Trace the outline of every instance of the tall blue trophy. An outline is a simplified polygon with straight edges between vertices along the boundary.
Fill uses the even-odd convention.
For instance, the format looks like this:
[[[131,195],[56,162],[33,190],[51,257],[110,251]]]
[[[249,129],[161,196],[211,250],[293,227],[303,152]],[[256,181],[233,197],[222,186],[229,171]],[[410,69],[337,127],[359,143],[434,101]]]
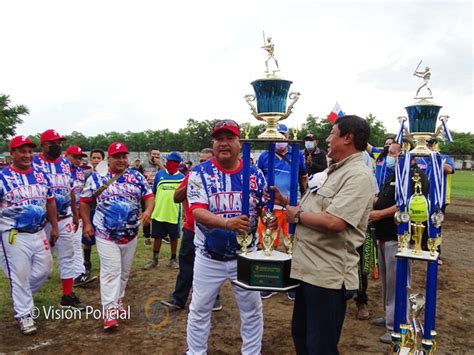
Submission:
[[[405,135],[415,140],[415,148],[411,151],[404,149],[400,154],[396,170],[396,199],[397,209],[395,220],[397,224],[398,244],[394,325],[392,336],[392,352],[399,354],[434,354],[437,349],[437,333],[435,329],[438,258],[438,248],[442,241],[441,226],[444,219],[442,208],[445,202],[445,177],[443,169],[443,160],[439,152],[427,148],[427,140],[434,137],[453,141],[447,126],[448,116],[438,116],[441,106],[432,101],[433,97],[429,84],[431,74],[429,66],[420,71],[421,60],[413,75],[424,79],[417,91],[414,103],[406,107],[408,117],[399,117],[400,129],[396,139],[401,144]],[[419,293],[407,295],[409,260],[419,260],[427,263],[426,288],[424,297]],[[426,163],[426,173],[429,183],[428,197],[422,194],[421,179],[418,172],[409,168],[418,159],[423,159]],[[428,237],[426,248],[422,248],[422,236],[427,231]],[[424,323],[418,318],[422,308],[424,308]],[[442,122],[436,130],[437,120]],[[408,120],[408,127],[404,126]],[[413,248],[409,245],[413,241]]]
[[[277,131],[278,122],[284,120],[292,113],[292,109],[301,94],[294,92],[288,93],[292,82],[281,77],[278,62],[274,55],[274,45],[270,37],[266,39],[264,34],[264,43],[262,47],[268,54],[265,64],[266,68],[265,76],[252,82],[255,95],[246,95],[245,98],[250,107],[254,117],[266,123],[266,130],[255,139],[249,139],[248,135],[242,140],[243,172],[242,214],[249,214],[249,173],[251,144],[258,142],[268,143],[269,156],[268,161],[267,185],[272,186],[275,182],[275,142],[287,142],[292,150],[289,203],[294,206],[297,204],[298,190],[298,158],[300,141],[293,139],[287,139]],[[277,234],[268,227],[268,223],[274,216],[274,192],[269,188],[270,199],[267,205],[264,219],[267,223],[267,227],[262,237],[262,250],[247,253],[247,247],[252,241],[252,235],[242,234],[237,236],[237,240],[241,247],[241,252],[238,257],[238,266],[237,279],[234,283],[246,289],[265,291],[288,291],[298,286],[297,282],[290,278],[291,259],[295,238],[294,234],[295,226],[290,224],[290,235],[284,235],[284,241],[288,254],[272,249]],[[287,107],[287,98],[293,100]],[[257,105],[253,105],[255,100]]]

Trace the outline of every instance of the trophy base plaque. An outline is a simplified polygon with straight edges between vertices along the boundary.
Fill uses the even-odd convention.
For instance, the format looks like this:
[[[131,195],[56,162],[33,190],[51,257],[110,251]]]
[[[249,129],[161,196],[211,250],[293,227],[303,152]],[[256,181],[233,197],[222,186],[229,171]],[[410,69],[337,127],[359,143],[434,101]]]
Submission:
[[[437,261],[439,254],[437,251],[433,256],[429,251],[422,251],[419,253],[414,253],[414,249],[406,249],[401,252],[396,253],[396,257],[401,258],[403,258],[415,260],[422,260],[426,261],[431,262]]]
[[[231,282],[247,290],[286,292],[299,286],[298,281],[290,278],[291,262],[291,257],[284,253],[277,251],[272,251],[272,255],[268,256],[262,251],[256,251],[243,255],[239,255],[237,261],[237,279]]]

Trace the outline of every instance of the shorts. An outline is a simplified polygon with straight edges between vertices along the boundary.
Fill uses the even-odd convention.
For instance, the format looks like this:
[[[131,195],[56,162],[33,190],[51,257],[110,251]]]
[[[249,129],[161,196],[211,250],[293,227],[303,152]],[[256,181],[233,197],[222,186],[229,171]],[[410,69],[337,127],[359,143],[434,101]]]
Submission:
[[[151,234],[154,239],[161,239],[167,236],[169,236],[171,240],[175,240],[179,239],[180,233],[178,224],[174,224],[166,222],[162,222],[155,220],[152,219],[152,230]]]

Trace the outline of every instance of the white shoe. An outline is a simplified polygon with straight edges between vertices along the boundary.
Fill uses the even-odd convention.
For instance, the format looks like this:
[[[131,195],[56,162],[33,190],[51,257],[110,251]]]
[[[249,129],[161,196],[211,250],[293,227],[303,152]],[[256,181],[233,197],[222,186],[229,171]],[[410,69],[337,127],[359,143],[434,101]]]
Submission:
[[[18,321],[20,328],[21,332],[26,335],[31,335],[36,333],[37,331],[33,318],[29,315],[19,318]]]

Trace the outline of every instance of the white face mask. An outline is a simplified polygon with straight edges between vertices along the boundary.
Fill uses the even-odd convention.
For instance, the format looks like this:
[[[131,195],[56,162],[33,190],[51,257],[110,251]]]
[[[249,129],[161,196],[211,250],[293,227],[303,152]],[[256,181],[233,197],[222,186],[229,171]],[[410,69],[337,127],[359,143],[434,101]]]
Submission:
[[[313,141],[305,141],[305,147],[307,150],[311,150],[314,149],[315,145]]]
[[[283,151],[288,145],[288,143],[286,142],[277,142],[275,145],[277,151]]]

